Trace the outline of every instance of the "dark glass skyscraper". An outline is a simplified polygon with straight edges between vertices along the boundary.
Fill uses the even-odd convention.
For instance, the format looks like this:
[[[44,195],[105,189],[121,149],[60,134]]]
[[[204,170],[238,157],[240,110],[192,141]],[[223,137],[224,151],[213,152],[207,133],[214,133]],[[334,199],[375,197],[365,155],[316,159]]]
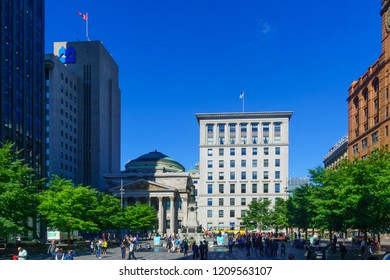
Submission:
[[[45,177],[44,168],[45,143],[44,132],[45,113],[44,102],[44,0],[1,0],[0,9],[1,19],[0,51],[0,142],[11,141],[15,143],[17,150],[21,150],[25,161],[31,165],[39,177]]]

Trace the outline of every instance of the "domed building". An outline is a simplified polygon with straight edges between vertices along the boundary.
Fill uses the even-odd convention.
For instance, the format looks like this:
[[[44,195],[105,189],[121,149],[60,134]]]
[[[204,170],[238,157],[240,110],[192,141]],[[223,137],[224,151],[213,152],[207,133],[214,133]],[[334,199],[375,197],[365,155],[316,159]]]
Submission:
[[[137,158],[126,163],[125,169],[121,174],[105,175],[106,187],[114,195],[121,198],[121,202],[124,207],[138,203],[136,202],[148,203],[157,209],[158,219],[158,227],[156,231],[161,234],[168,234],[177,233],[183,228],[195,228],[197,224],[194,195],[194,185],[190,173],[185,172],[184,166],[161,152],[153,151]]]

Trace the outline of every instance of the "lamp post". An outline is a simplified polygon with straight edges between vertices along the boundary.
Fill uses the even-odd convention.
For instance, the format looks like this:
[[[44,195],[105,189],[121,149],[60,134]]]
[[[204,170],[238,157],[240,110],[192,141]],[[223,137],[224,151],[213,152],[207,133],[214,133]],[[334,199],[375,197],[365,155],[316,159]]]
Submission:
[[[120,190],[121,202],[121,206],[123,210],[123,197],[124,193],[123,182],[123,178],[121,178],[121,186]]]

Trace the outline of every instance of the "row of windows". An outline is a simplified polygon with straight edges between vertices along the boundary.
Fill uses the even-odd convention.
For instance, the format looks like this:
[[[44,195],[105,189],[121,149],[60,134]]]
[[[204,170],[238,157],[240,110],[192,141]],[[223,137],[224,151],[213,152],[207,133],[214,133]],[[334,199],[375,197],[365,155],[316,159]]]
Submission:
[[[65,83],[68,84],[69,84],[70,88],[73,88],[75,92],[76,90],[76,85],[75,83],[74,85],[72,80],[68,80],[68,77],[65,77],[63,73],[60,74],[61,80],[65,80]]]
[[[225,161],[223,160],[219,160],[218,163],[218,167],[220,168],[224,168],[225,166]],[[247,167],[247,161],[246,159],[242,159],[240,165],[240,167]],[[230,160],[229,165],[231,168],[235,168],[236,166],[236,161],[234,160]],[[269,159],[263,159],[263,167],[269,167]],[[275,167],[279,167],[281,166],[280,159],[275,159],[274,164]],[[252,159],[252,167],[258,167],[258,160],[256,159]],[[207,163],[207,167],[209,168],[213,168],[213,160],[208,160]]]
[[[379,140],[379,138],[378,131],[377,131],[371,134],[371,143],[374,144],[378,142]],[[366,136],[361,142],[361,146],[362,150],[366,149],[368,146],[368,139]],[[353,145],[353,153],[356,154],[359,152],[359,143]],[[389,133],[388,126],[385,126],[385,136],[388,137],[389,135]]]
[[[263,155],[270,155],[270,147],[264,147],[263,150]],[[219,148],[218,151],[218,155],[220,156],[224,156],[225,154],[225,148]],[[230,156],[235,156],[236,154],[236,148],[230,148],[229,152]],[[273,152],[274,152],[275,155],[280,155],[281,151],[280,147],[275,147]],[[255,147],[253,147],[252,150],[252,155],[258,155],[259,148]],[[243,155],[247,155],[247,149],[250,149],[248,148],[241,148],[240,152],[242,156]],[[213,149],[211,148],[210,147],[207,151],[207,155],[209,156],[213,156]]]
[[[225,211],[223,210],[218,210],[218,218],[224,218],[225,216]],[[228,215],[230,216],[227,216],[233,218],[237,216],[236,215],[236,211],[234,210],[229,210]],[[213,210],[207,210],[207,218],[213,218]],[[241,210],[240,213],[241,215],[236,217],[238,217],[245,217],[246,213],[246,210]],[[219,226],[221,226],[221,223],[219,223]],[[222,225],[223,227],[223,222]]]
[[[215,186],[212,184],[208,184],[207,187],[207,193],[210,194],[217,193],[224,194],[226,190],[225,191],[226,186],[223,184],[218,184],[218,190],[214,190]],[[229,193],[236,193],[236,184],[230,184],[229,187]],[[251,187],[251,193],[258,193],[258,184],[252,184]],[[247,193],[247,184],[241,184],[240,191],[240,193]],[[269,183],[264,183],[262,192],[264,193],[268,193],[269,191]],[[275,183],[274,186],[274,192],[276,193],[280,193],[280,183]],[[231,201],[234,201],[234,198],[231,198]]]
[[[240,175],[240,179],[242,180],[246,180],[248,179],[247,172],[245,171],[241,171]],[[263,177],[262,175],[263,180],[270,180],[269,171],[263,171]],[[219,172],[218,175],[218,180],[226,180],[225,176],[225,172]],[[274,174],[274,179],[280,179],[281,177],[281,173],[278,169]],[[232,180],[236,180],[236,172],[232,171],[230,173],[229,179]],[[252,171],[251,174],[252,174],[252,178],[253,180],[257,180],[258,178],[258,172],[256,171]],[[207,175],[207,179],[208,181],[212,181],[213,179],[213,172],[208,172]]]

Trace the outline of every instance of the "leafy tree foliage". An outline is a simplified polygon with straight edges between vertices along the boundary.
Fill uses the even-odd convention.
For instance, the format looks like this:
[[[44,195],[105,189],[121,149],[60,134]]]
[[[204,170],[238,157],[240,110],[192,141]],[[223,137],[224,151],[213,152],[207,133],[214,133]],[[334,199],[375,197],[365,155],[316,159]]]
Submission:
[[[97,195],[97,204],[95,209],[91,210],[92,214],[93,220],[100,230],[116,229],[118,226],[118,215],[120,216],[122,211],[120,201],[116,198],[110,195],[104,193],[98,192]]]
[[[132,206],[128,206],[124,209],[122,214],[118,218],[118,223],[121,229],[140,230],[147,230],[152,229],[157,226],[158,219],[156,211],[153,207],[148,204],[140,203],[135,204],[137,205]]]
[[[243,218],[243,222],[246,227],[250,229],[256,229],[265,230],[271,228],[272,224],[272,211],[270,207],[272,201],[261,199],[251,202],[248,207],[246,214]]]
[[[0,235],[5,237],[28,231],[27,223],[28,219],[36,216],[36,207],[38,203],[37,196],[39,180],[34,186],[33,179],[34,177],[33,170],[18,157],[18,153],[13,151],[13,144],[9,143],[5,143],[0,149]]]
[[[275,204],[272,211],[271,212],[271,219],[272,227],[275,228],[276,233],[280,230],[278,229],[286,228],[288,227],[287,210],[287,201],[284,199],[279,197],[275,199]]]
[[[40,201],[38,208],[39,212],[44,216],[49,226],[54,227],[61,231],[68,232],[68,245],[70,240],[70,232],[73,230],[98,230],[99,228],[95,221],[95,217],[93,215],[98,204],[97,195],[97,191],[89,187],[79,186],[74,186],[71,180],[62,179],[56,176],[53,176],[48,189],[44,191],[39,195]]]

